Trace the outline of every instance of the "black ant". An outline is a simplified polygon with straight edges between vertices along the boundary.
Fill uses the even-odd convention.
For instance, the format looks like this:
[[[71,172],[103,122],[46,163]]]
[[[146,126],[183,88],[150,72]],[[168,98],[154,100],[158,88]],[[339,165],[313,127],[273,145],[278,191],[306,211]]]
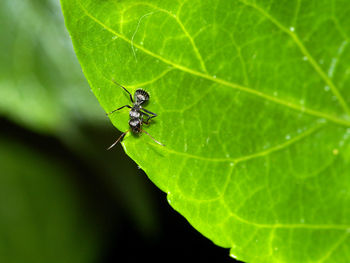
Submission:
[[[146,131],[142,130],[142,126],[144,123],[148,125],[151,119],[158,115],[143,108],[141,105],[145,103],[149,100],[149,94],[145,90],[141,89],[136,90],[134,95],[134,99],[129,91],[124,87],[113,80],[114,83],[124,89],[128,93],[133,106],[125,105],[110,112],[106,114],[109,115],[126,107],[131,109],[129,113],[130,118],[129,123],[130,129],[123,133],[108,149],[110,149],[123,139],[126,134],[131,130],[133,133],[138,134],[142,132],[146,134],[154,141],[160,145],[165,146],[161,143],[155,139]],[[148,117],[144,120],[144,116]]]

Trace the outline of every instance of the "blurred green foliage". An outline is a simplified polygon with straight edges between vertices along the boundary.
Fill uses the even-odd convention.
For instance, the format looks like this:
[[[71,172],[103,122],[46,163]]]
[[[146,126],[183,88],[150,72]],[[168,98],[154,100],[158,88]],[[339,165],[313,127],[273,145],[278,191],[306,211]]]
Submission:
[[[111,206],[105,208],[105,216],[113,220],[118,219],[120,213],[125,213],[142,233],[149,234],[154,232],[156,216],[148,190],[143,184],[144,177],[140,177],[135,165],[118,147],[107,153],[106,149],[118,135],[101,108],[87,84],[73,50],[71,41],[65,27],[59,2],[55,0],[5,0],[0,2],[0,18],[1,26],[0,47],[2,51],[0,55],[0,118],[10,120],[36,136],[50,137],[63,142],[62,148],[90,166],[77,171],[70,166],[50,156],[51,149],[46,149],[48,154],[43,154],[43,149],[38,151],[32,144],[25,145],[15,140],[15,136],[8,138],[1,132],[7,128],[0,126],[0,262],[95,262],[109,234],[109,228],[117,228],[118,222],[114,221],[97,227],[101,222],[89,214],[96,212],[90,203],[99,197],[91,196],[87,199],[81,196],[78,188],[72,185],[72,179],[89,169],[98,183],[109,186],[101,192],[97,189],[96,194],[109,196],[111,204],[96,204],[100,207]],[[121,211],[110,211],[117,206]],[[85,185],[85,177],[80,184]]]
[[[59,134],[63,136],[68,136],[70,131],[76,129],[75,122],[101,122],[106,119],[95,98],[91,92],[87,92],[88,87],[72,49],[70,40],[65,28],[59,2],[54,0],[33,0],[29,1],[15,0],[4,0],[0,5],[1,36],[0,47],[2,51],[0,55],[0,115],[6,116],[16,122],[36,131],[53,134]]]
[[[68,166],[46,155],[40,154],[16,142],[0,137],[0,165],[1,169],[0,182],[0,262],[52,263],[57,262],[92,262],[96,256],[98,249],[98,235],[97,228],[93,226],[91,221],[87,220],[88,214],[82,210],[79,196],[67,179],[74,177],[74,171]]]

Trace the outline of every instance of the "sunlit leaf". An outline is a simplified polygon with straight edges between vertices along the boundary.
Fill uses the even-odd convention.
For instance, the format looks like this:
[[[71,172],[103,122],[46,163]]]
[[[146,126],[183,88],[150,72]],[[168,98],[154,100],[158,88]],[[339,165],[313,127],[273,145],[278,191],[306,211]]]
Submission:
[[[84,72],[96,97],[107,112],[129,103],[128,95],[119,87],[112,83],[113,78],[132,92],[141,87],[150,92],[151,98],[147,108],[159,115],[151,125],[145,128],[153,137],[167,146],[158,146],[145,133],[139,137],[128,134],[123,142],[126,152],[143,168],[154,183],[167,193],[170,204],[186,218],[199,231],[218,245],[231,248],[231,256],[251,262],[350,262],[350,202],[349,149],[350,121],[349,115],[350,83],[350,6],[347,1],[316,0],[274,1],[225,0],[217,1],[141,1],[93,0],[77,1],[61,0],[67,26]],[[112,121],[122,132],[128,129],[128,110],[124,109],[110,116]]]

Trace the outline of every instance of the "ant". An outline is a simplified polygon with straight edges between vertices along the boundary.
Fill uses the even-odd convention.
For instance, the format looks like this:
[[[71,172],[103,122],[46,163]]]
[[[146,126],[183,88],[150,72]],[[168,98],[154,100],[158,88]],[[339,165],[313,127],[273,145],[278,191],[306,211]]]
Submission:
[[[147,110],[140,106],[145,103],[149,100],[149,94],[145,90],[141,89],[136,90],[134,94],[134,99],[129,91],[124,87],[113,80],[113,84],[114,83],[124,89],[128,93],[133,106],[125,105],[110,112],[106,114],[109,115],[126,107],[130,109],[129,115],[130,117],[129,123],[130,129],[123,133],[107,150],[111,149],[114,146],[125,137],[126,134],[130,131],[136,134],[138,134],[142,132],[147,134],[151,139],[161,146],[166,146],[155,139],[146,131],[142,130],[142,126],[144,123],[148,125],[150,120],[155,117],[157,117],[157,114]],[[148,117],[144,120],[144,116]]]

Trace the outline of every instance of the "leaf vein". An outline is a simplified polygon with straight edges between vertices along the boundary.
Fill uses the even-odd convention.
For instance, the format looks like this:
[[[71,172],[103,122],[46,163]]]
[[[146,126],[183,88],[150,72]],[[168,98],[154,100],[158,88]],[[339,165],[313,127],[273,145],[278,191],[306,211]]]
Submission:
[[[168,152],[171,153],[184,156],[190,158],[208,161],[215,162],[232,162],[236,164],[240,162],[246,161],[260,157],[266,156],[274,152],[279,151],[305,138],[318,130],[322,127],[325,126],[321,124],[309,129],[295,137],[287,141],[277,145],[265,150],[248,155],[240,157],[234,158],[217,158],[205,157],[187,153],[181,152],[167,148],[163,148],[163,150]]]
[[[262,8],[255,4],[249,3],[244,0],[238,0],[244,5],[252,7],[267,19],[277,26],[281,30],[291,37],[300,50],[308,59],[311,65],[318,74],[325,82],[331,89],[333,93],[337,98],[340,104],[344,110],[346,114],[350,116],[350,109],[339,91],[333,82],[328,76],[322,69],[295,33],[288,29],[279,22]]]
[[[229,215],[221,224],[224,224],[232,218],[233,218],[240,222],[245,224],[254,226],[258,228],[265,228],[274,230],[275,229],[305,229],[326,230],[345,230],[347,235],[349,234],[350,229],[350,225],[346,224],[309,224],[305,223],[301,224],[297,223],[293,224],[293,223],[275,223],[270,224],[266,223],[260,223],[252,221],[250,221],[246,219],[241,217],[235,213],[234,214],[223,200],[220,200],[221,204],[227,208]]]
[[[325,255],[324,257],[323,257],[318,261],[319,263],[324,262],[328,259],[341,244],[348,238],[349,233],[347,230],[338,240],[338,241],[334,243],[334,244]]]
[[[242,86],[238,84],[234,83],[199,72],[186,67],[169,60],[155,53],[154,53],[140,45],[134,44],[139,50],[153,57],[158,59],[163,62],[191,75],[203,78],[231,88],[239,90],[256,96],[286,107],[313,116],[324,118],[335,123],[346,126],[350,126],[350,121],[325,113],[316,110],[310,109],[278,98],[253,89],[248,87]],[[88,12],[84,6],[79,2],[78,2],[84,13],[91,19],[112,34],[127,42],[131,44],[131,40],[106,25]]]

